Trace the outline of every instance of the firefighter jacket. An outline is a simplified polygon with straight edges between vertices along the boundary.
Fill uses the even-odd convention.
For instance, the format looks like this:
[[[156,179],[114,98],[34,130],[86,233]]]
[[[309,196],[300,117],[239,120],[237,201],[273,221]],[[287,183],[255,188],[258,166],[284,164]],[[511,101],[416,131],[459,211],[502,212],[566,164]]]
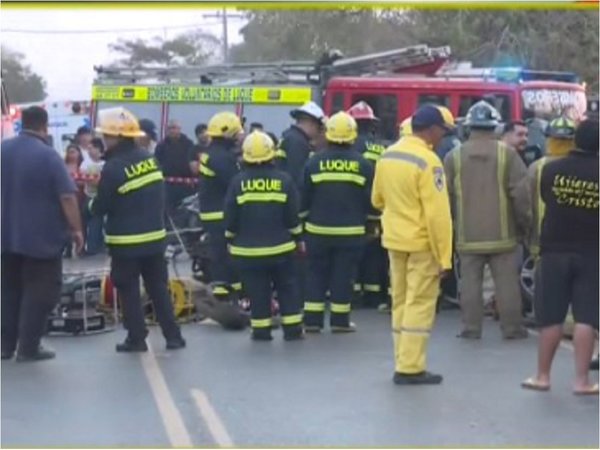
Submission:
[[[382,244],[387,249],[402,252],[431,252],[442,269],[448,270],[452,268],[452,221],[443,167],[438,157],[425,141],[413,134],[403,138],[385,151],[376,166],[372,197],[373,206],[383,212],[381,217],[383,230]]]
[[[384,146],[374,140],[371,133],[359,133],[359,134],[354,144],[353,148],[361,154],[368,160],[375,165],[385,150]]]
[[[564,140],[549,138],[546,145],[547,149],[547,156],[541,158],[533,162],[528,168],[528,177],[529,191],[531,196],[532,212],[533,213],[528,245],[530,252],[534,257],[538,257],[540,251],[539,242],[543,218],[545,210],[545,206],[541,197],[540,188],[541,176],[542,170],[545,164],[556,159],[566,156],[573,147],[574,143],[570,140]]]
[[[98,187],[97,195],[89,204],[90,213],[106,217],[105,240],[112,257],[134,257],[150,255],[164,252],[166,232],[164,225],[164,190],[163,175],[155,158],[146,151],[136,147],[132,140],[124,140],[115,148],[107,152],[105,165],[103,167]]]
[[[519,240],[525,239],[530,228],[531,216],[531,204],[525,165],[515,150],[494,138],[492,133],[473,130],[468,141],[453,150],[446,156],[444,164],[448,181],[448,188],[454,215],[456,234],[456,248],[458,252],[486,254],[506,252],[514,249]]]
[[[279,147],[276,153],[276,163],[278,168],[288,173],[291,177],[297,188],[300,189],[303,182],[303,169],[313,149],[310,143],[310,138],[301,128],[293,124],[290,128],[283,132]]]
[[[548,252],[571,252],[598,255],[599,215],[599,182],[598,153],[592,153],[575,150],[565,157],[545,164],[541,174],[540,189],[542,200],[546,204],[540,240],[541,256]]]
[[[224,217],[224,206],[226,193],[231,180],[239,171],[239,166],[235,150],[235,142],[218,138],[214,138],[205,153],[201,153],[199,169],[200,174],[199,185],[200,215],[200,220],[204,223],[221,222]]]
[[[234,257],[243,259],[272,257],[290,253],[296,249],[296,240],[300,239],[302,231],[298,215],[299,209],[298,193],[289,175],[277,169],[271,164],[246,165],[241,173],[234,177],[227,193],[225,204],[225,235],[230,244],[230,254]]]
[[[361,155],[350,146],[330,144],[325,150],[314,155],[306,164],[302,188],[301,205],[301,216],[305,221],[305,231],[309,235],[335,239],[340,245],[361,245],[366,232],[367,219],[371,210],[370,199],[373,175],[372,165]]]

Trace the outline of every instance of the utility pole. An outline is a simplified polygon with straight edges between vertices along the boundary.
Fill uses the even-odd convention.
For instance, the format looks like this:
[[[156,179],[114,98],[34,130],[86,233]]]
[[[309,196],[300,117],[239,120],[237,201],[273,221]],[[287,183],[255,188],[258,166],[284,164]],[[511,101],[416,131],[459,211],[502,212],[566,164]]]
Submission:
[[[223,7],[222,11],[218,11],[217,13],[213,14],[204,14],[203,17],[206,18],[222,18],[222,32],[223,54],[224,63],[228,63],[228,49],[229,45],[228,36],[228,19],[241,19],[245,17],[243,14],[228,13],[226,7]]]

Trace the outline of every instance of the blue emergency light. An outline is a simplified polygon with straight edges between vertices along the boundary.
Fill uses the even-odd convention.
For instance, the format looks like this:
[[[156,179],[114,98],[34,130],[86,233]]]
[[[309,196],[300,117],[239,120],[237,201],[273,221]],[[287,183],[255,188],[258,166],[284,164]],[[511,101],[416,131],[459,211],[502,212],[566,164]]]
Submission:
[[[506,67],[502,68],[497,68],[493,70],[495,76],[498,81],[509,82],[538,81],[552,81],[572,83],[580,83],[580,78],[574,73],[568,72],[545,71],[524,69],[517,67]]]

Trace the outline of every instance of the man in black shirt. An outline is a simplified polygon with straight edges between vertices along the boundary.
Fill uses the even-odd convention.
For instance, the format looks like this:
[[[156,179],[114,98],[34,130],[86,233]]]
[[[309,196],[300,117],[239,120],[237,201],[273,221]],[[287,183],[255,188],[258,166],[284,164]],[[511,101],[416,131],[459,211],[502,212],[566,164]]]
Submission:
[[[576,149],[564,158],[548,163],[543,167],[540,184],[540,193],[545,206],[540,242],[541,257],[536,281],[535,304],[536,318],[540,327],[540,338],[537,376],[530,378],[522,383],[523,388],[538,390],[550,390],[550,371],[553,358],[562,337],[563,325],[570,305],[575,323],[574,338],[576,375],[573,391],[579,395],[598,395],[598,385],[591,385],[588,376],[590,362],[594,348],[595,331],[598,327],[599,271],[599,169],[598,165],[599,135],[598,120],[586,120],[576,129],[575,140]]]

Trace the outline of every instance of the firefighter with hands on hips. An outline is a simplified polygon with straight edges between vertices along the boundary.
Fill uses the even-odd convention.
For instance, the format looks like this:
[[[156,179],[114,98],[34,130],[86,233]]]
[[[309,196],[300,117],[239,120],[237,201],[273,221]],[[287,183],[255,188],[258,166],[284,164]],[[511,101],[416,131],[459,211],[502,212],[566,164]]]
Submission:
[[[383,245],[389,253],[392,294],[392,326],[394,339],[395,363],[394,383],[399,385],[422,384],[440,384],[443,376],[426,371],[426,351],[430,333],[434,320],[441,279],[452,267],[452,223],[443,167],[434,149],[448,131],[454,127],[454,118],[446,108],[433,105],[423,105],[416,111],[411,120],[412,133],[403,137],[383,154],[376,167],[372,196],[373,206],[382,211]]]
[[[544,212],[545,207],[540,195],[540,185],[542,169],[546,163],[565,157],[575,148],[575,133],[576,125],[573,121],[566,117],[560,117],[551,121],[548,125],[545,131],[546,137],[546,156],[532,163],[528,168],[529,192],[530,190],[533,215],[531,230],[529,234],[529,251],[536,260],[539,256],[539,240]]]
[[[236,265],[246,294],[250,300],[252,336],[254,340],[271,340],[272,320],[271,300],[274,287],[278,297],[284,339],[289,341],[303,338],[301,302],[299,296],[294,267],[294,253],[298,247],[301,251],[305,245],[301,242],[302,230],[298,216],[299,208],[298,192],[289,174],[275,168],[273,161],[275,154],[274,143],[266,133],[255,131],[248,136],[243,143],[243,170],[231,180],[225,203],[225,236],[229,243],[229,251]]]
[[[304,309],[305,328],[307,332],[320,332],[324,324],[325,300],[328,291],[330,300],[330,324],[332,332],[355,332],[355,326],[350,320],[351,303],[353,285],[365,240],[366,226],[371,207],[370,200],[373,171],[372,165],[359,153],[352,148],[357,136],[357,126],[355,120],[345,112],[338,112],[327,120],[326,131],[327,148],[310,158],[305,167],[300,216],[305,219],[305,228],[309,270]]]
[[[465,124],[470,130],[469,139],[446,156],[444,162],[456,228],[456,248],[460,261],[461,273],[459,286],[464,329],[457,336],[466,339],[481,339],[483,312],[483,276],[485,264],[489,264],[494,282],[502,332],[505,339],[525,339],[528,334],[522,323],[522,302],[519,283],[518,243],[528,234],[531,218],[531,202],[526,178],[527,174],[526,167],[516,151],[496,138],[495,131],[501,120],[499,112],[486,102],[482,101],[473,105],[467,113]]]
[[[387,302],[388,278],[388,265],[387,254],[381,245],[381,230],[379,212],[374,210],[369,217],[369,228],[367,232],[368,241],[365,246],[354,287],[355,294],[362,296],[360,303],[366,307],[375,307],[385,306]],[[358,135],[353,148],[375,166],[381,155],[385,151],[385,147],[376,141],[375,136],[376,126],[379,119],[375,116],[371,107],[363,100],[354,105],[346,112],[356,120],[358,128]]]
[[[241,284],[237,279],[233,265],[227,251],[227,242],[225,238],[224,210],[225,198],[230,182],[239,172],[238,154],[239,140],[243,133],[242,124],[238,116],[231,112],[221,112],[213,116],[207,124],[207,135],[212,139],[205,152],[201,154],[199,167],[200,177],[199,183],[200,219],[209,236],[210,268],[212,291],[213,296],[219,301],[229,301],[234,300],[241,290]]]
[[[89,207],[92,214],[106,216],[105,240],[111,256],[111,278],[118,292],[122,307],[124,324],[128,333],[124,342],[116,346],[117,352],[147,352],[146,336],[147,332],[140,290],[140,275],[151,300],[168,349],[178,349],[186,346],[176,322],[168,289],[168,268],[164,255],[166,244],[166,232],[164,224],[165,197],[163,175],[154,157],[148,152],[137,147],[133,140],[144,135],[135,116],[126,109],[119,107],[99,111],[97,132],[101,134],[106,146],[106,161],[101,174],[96,197],[91,201]]]

